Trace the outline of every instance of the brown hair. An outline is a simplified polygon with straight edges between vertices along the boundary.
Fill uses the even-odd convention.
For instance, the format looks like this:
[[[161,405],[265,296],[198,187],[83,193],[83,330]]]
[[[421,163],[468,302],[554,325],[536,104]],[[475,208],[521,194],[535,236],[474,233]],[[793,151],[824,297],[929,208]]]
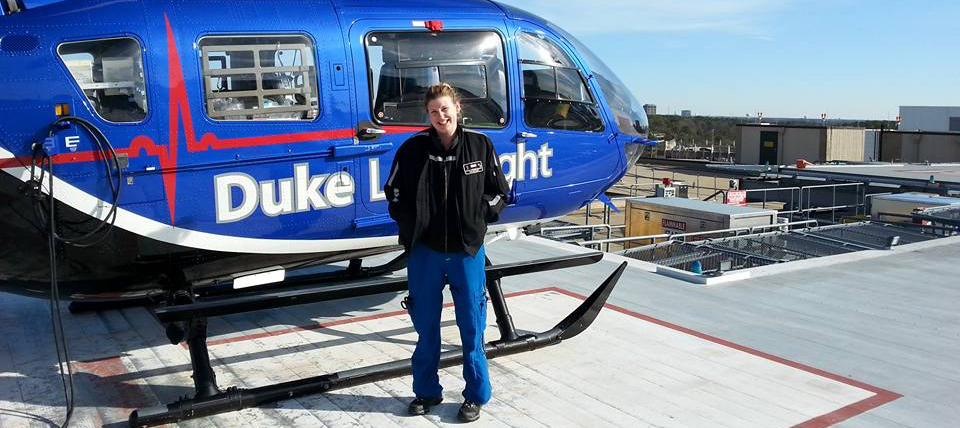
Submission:
[[[450,97],[453,103],[459,105],[461,101],[461,98],[457,91],[450,85],[446,83],[440,83],[430,87],[427,91],[424,100],[424,107],[427,107],[430,102],[436,99],[446,96]]]

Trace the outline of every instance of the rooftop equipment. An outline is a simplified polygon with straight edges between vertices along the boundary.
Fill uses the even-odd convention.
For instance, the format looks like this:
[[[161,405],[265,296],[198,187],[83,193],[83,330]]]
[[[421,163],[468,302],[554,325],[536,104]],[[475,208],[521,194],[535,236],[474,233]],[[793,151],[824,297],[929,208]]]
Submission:
[[[916,192],[872,196],[871,205],[871,219],[877,221],[906,223],[913,222],[912,214],[916,211],[936,207],[955,207],[960,208],[960,198],[948,197]]]
[[[728,205],[712,202],[681,198],[654,197],[656,198],[640,198],[628,199],[626,206],[626,236],[638,236],[687,233],[747,227],[774,225],[777,220],[777,211],[768,209]]]

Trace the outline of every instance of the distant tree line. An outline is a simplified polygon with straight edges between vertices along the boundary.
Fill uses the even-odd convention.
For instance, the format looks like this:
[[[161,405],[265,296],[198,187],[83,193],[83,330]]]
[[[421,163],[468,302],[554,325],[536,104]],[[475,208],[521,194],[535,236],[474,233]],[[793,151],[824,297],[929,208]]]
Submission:
[[[734,145],[737,135],[737,124],[748,123],[757,123],[757,117],[725,117],[662,115],[649,116],[651,136],[659,140],[681,140],[685,143],[712,144]],[[869,129],[896,129],[896,122],[890,121],[868,120],[830,119],[824,121],[817,119],[788,118],[764,118],[764,122],[788,126],[817,126],[821,125],[861,127]]]
[[[659,140],[681,140],[685,142],[694,142],[706,144],[712,143],[717,144],[721,143],[733,145],[737,134],[737,124],[750,122],[748,118],[713,117],[695,116],[682,117],[677,115],[658,115],[649,116],[650,130],[654,137]]]

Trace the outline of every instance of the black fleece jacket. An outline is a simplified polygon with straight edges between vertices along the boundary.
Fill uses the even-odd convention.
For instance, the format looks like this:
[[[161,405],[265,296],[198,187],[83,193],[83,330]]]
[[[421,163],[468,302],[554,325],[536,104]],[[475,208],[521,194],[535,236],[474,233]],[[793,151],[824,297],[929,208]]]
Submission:
[[[417,241],[441,252],[453,252],[464,251],[474,257],[482,245],[488,224],[498,220],[500,211],[506,206],[509,188],[503,175],[497,154],[491,141],[486,135],[459,127],[453,144],[449,150],[443,150],[435,131],[432,127],[411,137],[397,150],[389,177],[384,189],[389,205],[389,214],[398,223],[400,242],[409,250]]]

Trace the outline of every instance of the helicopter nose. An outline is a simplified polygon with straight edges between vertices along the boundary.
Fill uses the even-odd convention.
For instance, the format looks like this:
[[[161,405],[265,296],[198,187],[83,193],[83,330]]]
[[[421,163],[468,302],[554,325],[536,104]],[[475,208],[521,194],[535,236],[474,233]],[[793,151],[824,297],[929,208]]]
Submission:
[[[626,160],[626,165],[631,166],[635,165],[636,163],[648,147],[656,147],[657,141],[646,136],[646,132],[644,132],[644,136],[634,137],[624,142],[624,153]]]

